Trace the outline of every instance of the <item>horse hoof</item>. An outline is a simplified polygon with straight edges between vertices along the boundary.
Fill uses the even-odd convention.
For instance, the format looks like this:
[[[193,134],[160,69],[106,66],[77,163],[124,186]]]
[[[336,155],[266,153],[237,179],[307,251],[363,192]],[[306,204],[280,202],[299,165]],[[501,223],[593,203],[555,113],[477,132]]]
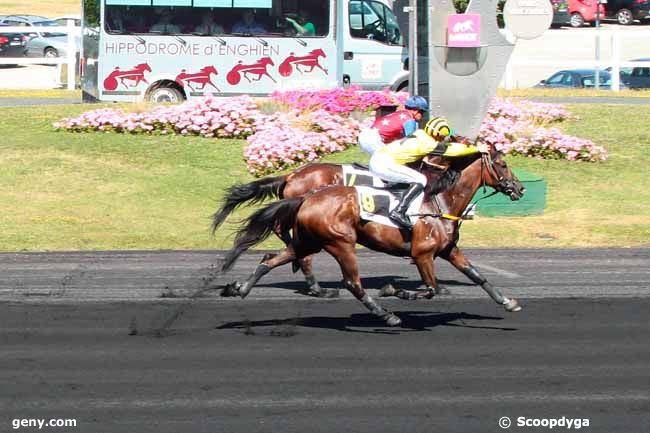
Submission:
[[[233,297],[241,295],[239,290],[241,285],[239,282],[234,282],[229,284],[221,291],[220,296],[223,297]]]
[[[318,297],[323,298],[338,298],[339,296],[339,290],[337,289],[320,289],[320,290],[317,294]]]
[[[239,294],[242,299],[243,299],[251,292],[252,288],[253,287],[246,283],[240,287],[239,290]]]
[[[392,313],[390,313],[385,319],[387,325],[392,327],[401,325],[402,321],[399,317]]]
[[[451,295],[451,291],[445,287],[436,287],[435,290],[435,295]]]
[[[390,284],[385,285],[379,289],[379,297],[384,297],[395,296],[397,292],[396,288]]]
[[[504,305],[504,309],[509,312],[518,312],[522,310],[522,308],[518,301],[515,299],[511,299],[505,304]]]

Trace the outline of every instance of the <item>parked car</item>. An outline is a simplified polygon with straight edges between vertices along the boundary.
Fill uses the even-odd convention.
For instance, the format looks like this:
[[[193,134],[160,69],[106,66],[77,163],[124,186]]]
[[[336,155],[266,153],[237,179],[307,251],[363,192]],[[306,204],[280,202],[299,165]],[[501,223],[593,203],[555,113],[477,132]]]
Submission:
[[[57,34],[47,37],[38,35],[33,37],[28,40],[25,46],[25,55],[29,57],[46,57],[50,58],[61,57],[66,57],[68,50],[68,37],[64,34]],[[80,37],[75,35],[75,43],[76,53],[79,53],[80,41]]]
[[[67,26],[68,19],[69,20],[73,20],[74,22],[74,26],[77,27],[81,27],[81,17],[78,15],[68,15],[66,16],[62,16],[54,18],[53,21],[57,22],[59,25],[63,26]]]
[[[600,9],[600,18],[602,21],[606,16],[604,4],[598,2],[598,0],[569,0],[568,5],[568,9],[570,16],[570,25],[576,28],[581,27],[586,23],[595,24],[597,7]]]
[[[543,88],[595,88],[595,69],[576,69],[574,70],[562,70],[555,73],[547,79],[541,81],[534,87]],[[606,70],[600,70],[599,75],[599,88],[607,89],[611,89],[611,74]],[[621,80],[621,89],[626,87]]]
[[[29,15],[9,15],[7,16],[0,16],[0,24],[23,27],[27,28],[24,34],[30,38],[25,45],[24,53],[28,56],[39,57],[58,57],[67,55],[67,34],[58,31],[53,32],[30,30],[30,27],[57,27],[61,25],[57,22],[41,16]],[[79,37],[77,37],[76,46],[78,52],[80,44]]]
[[[630,60],[634,62],[647,62],[649,66],[638,66],[630,68],[621,68],[620,72],[621,80],[627,88],[634,89],[639,89],[650,88],[650,57]]]
[[[3,32],[2,27],[6,27],[8,25],[0,24],[0,57],[22,57],[24,53],[27,37],[21,33],[9,32]]]
[[[553,11],[553,16],[551,24],[551,27],[555,27],[555,28],[570,24],[570,18],[568,4],[568,0],[551,0]]]
[[[54,18],[53,21],[57,22],[59,26],[64,26],[64,27],[68,25],[68,20],[72,20],[74,21],[75,31],[74,35],[81,35],[81,17],[78,15],[65,15],[67,16],[62,16]]]
[[[606,17],[612,19],[616,19],[619,24],[624,25],[632,24],[634,20],[639,20],[643,23],[647,23],[650,22],[650,0],[608,0],[605,5]]]
[[[9,26],[26,27],[25,33],[29,36],[35,36],[37,32],[29,30],[29,27],[38,26],[57,26],[59,24],[45,17],[33,15],[4,15],[0,17],[0,24],[8,25]]]

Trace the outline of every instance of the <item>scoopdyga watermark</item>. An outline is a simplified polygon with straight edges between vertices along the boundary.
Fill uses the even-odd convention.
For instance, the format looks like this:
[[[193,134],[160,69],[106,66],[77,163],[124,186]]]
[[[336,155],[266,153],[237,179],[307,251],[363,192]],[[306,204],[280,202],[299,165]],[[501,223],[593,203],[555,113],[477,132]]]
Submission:
[[[558,418],[530,418],[522,416],[516,418],[516,422],[514,425],[517,427],[529,427],[547,429],[551,430],[557,428],[570,430],[574,429],[575,430],[590,426],[590,420],[586,418],[568,418],[565,416]],[[513,424],[511,417],[503,416],[498,421],[499,427],[503,429],[509,429]]]

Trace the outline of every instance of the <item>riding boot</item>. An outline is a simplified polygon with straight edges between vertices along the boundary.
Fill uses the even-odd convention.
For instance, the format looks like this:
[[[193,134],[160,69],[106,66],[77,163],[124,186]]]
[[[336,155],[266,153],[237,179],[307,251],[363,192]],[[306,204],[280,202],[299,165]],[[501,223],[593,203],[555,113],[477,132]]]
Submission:
[[[404,194],[398,206],[389,213],[389,217],[400,225],[407,228],[411,228],[412,226],[409,218],[406,213],[412,201],[422,192],[424,188],[421,184],[417,183],[412,183],[409,188]]]

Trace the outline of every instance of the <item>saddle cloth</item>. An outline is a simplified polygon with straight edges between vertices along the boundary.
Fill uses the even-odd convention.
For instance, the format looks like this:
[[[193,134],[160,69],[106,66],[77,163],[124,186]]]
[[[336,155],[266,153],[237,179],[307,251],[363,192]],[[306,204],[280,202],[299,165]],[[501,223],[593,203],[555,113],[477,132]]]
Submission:
[[[368,170],[364,170],[351,165],[342,165],[344,185],[355,187],[360,205],[360,216],[362,220],[374,222],[397,228],[402,227],[395,223],[389,218],[389,212],[399,205],[399,198],[403,192],[407,189],[408,184],[396,184],[394,187],[381,179],[371,174]],[[417,198],[412,201],[406,213],[413,225],[418,220],[418,216],[423,200],[424,193],[421,193]]]

